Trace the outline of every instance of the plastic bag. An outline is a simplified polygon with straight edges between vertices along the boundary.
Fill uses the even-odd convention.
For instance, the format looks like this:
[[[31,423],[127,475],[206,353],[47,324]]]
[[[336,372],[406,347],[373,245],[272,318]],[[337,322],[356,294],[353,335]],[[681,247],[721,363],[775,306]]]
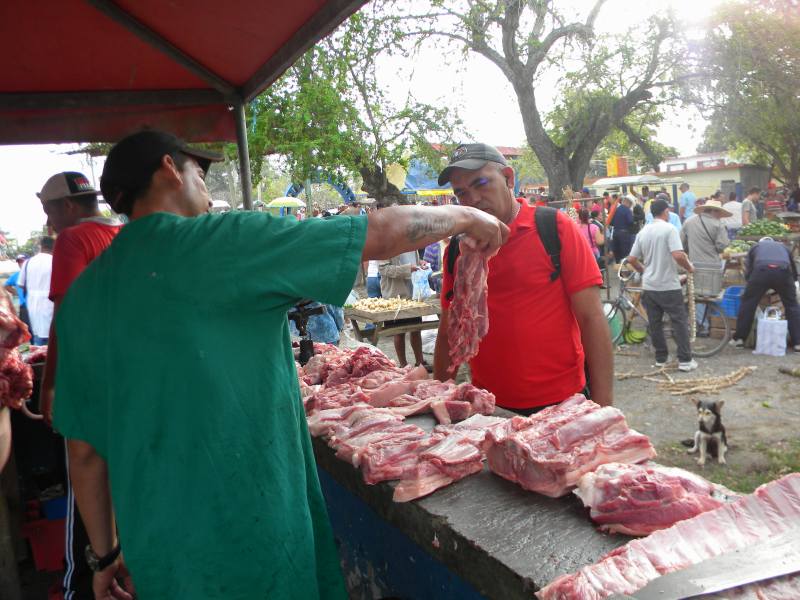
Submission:
[[[754,354],[759,354],[773,356],[784,356],[786,353],[786,341],[788,330],[788,322],[781,318],[781,312],[772,308],[766,310],[763,317],[758,318],[757,329],[756,346]]]
[[[412,295],[412,299],[419,301],[424,300],[436,293],[429,287],[428,279],[432,272],[430,268],[426,269],[420,269],[413,271],[411,276],[413,289]]]

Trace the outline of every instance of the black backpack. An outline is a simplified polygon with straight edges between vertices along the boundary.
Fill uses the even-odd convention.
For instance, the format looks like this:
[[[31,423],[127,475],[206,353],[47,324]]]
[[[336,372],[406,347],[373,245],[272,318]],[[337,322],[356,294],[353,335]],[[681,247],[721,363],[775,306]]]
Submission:
[[[550,258],[554,268],[550,276],[550,282],[554,281],[559,277],[561,269],[560,258],[561,244],[557,228],[557,210],[551,207],[537,207],[534,214],[537,231],[546,252]],[[447,271],[450,275],[453,275],[455,264],[460,252],[459,241],[459,236],[454,236],[450,241],[448,248]]]

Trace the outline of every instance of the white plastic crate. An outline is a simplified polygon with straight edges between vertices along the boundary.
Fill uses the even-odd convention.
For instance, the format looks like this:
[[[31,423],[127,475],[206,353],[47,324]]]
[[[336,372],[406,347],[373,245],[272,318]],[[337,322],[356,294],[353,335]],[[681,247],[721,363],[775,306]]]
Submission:
[[[694,290],[695,296],[714,297],[719,295],[722,288],[723,274],[723,270],[720,263],[694,263],[695,270],[694,273]]]

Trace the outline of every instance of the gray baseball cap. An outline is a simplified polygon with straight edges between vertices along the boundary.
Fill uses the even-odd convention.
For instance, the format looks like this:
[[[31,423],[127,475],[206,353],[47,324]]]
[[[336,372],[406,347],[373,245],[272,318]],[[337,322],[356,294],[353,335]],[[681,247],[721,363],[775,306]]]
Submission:
[[[440,186],[449,182],[453,169],[458,168],[469,170],[476,170],[481,168],[489,162],[494,162],[507,167],[508,163],[501,153],[494,147],[490,145],[481,143],[474,143],[472,144],[463,144],[456,148],[451,155],[449,165],[439,174],[438,183]]]

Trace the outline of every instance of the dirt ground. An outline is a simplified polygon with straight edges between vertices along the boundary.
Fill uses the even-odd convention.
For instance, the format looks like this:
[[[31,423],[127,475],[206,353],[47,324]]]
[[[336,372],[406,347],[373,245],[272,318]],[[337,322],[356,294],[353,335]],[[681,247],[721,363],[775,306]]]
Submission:
[[[749,492],[759,485],[789,472],[800,471],[800,379],[779,373],[778,367],[800,367],[800,353],[790,352],[784,357],[753,355],[752,350],[725,348],[718,356],[698,360],[699,368],[692,373],[681,373],[673,366],[669,373],[675,381],[726,375],[742,367],[753,366],[757,369],[732,386],[710,394],[673,395],[655,382],[636,377],[615,381],[615,404],[626,416],[630,426],[650,437],[657,449],[659,463],[685,468],[739,492]],[[726,427],[729,447],[726,465],[719,465],[711,458],[704,467],[697,466],[695,457],[687,454],[681,441],[692,438],[696,429],[696,410],[691,398],[724,399],[723,423]],[[618,375],[632,372],[642,374],[654,371],[652,350],[644,344],[620,347],[615,355],[615,371]],[[382,338],[378,346],[392,358],[396,358],[391,338]],[[410,360],[413,356],[407,340],[407,355]],[[425,356],[432,364],[432,356]],[[461,378],[468,376],[462,370]]]

